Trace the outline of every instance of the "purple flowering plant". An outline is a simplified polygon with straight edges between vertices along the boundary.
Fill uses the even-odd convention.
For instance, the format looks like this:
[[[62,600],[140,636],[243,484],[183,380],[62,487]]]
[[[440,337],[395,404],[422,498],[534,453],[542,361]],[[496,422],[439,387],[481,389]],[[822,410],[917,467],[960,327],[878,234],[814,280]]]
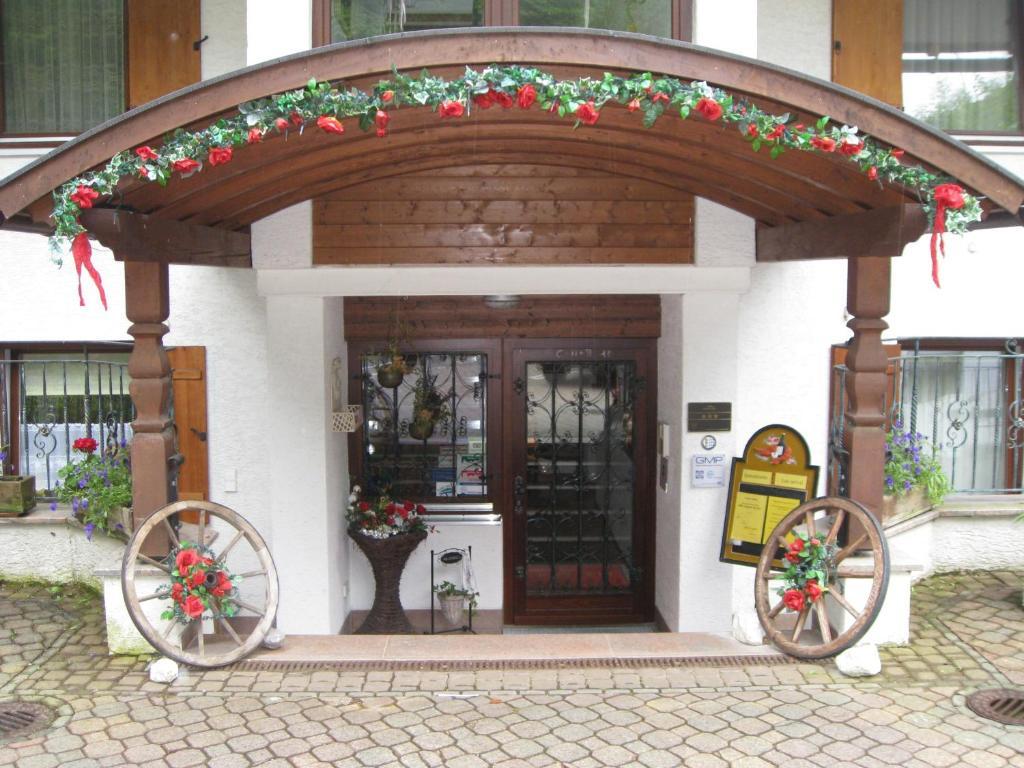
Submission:
[[[120,517],[112,514],[115,509],[130,507],[132,502],[132,483],[129,453],[125,442],[98,452],[96,442],[87,438],[75,442],[74,451],[76,459],[58,471],[60,481],[54,489],[56,500],[70,505],[75,518],[83,523],[87,539],[91,540],[93,533],[98,529],[116,538],[128,538]]]
[[[918,432],[905,430],[902,422],[896,418],[886,436],[885,493],[900,497],[917,488],[923,488],[931,504],[939,504],[953,489],[942,468],[937,449],[929,445],[924,435]]]

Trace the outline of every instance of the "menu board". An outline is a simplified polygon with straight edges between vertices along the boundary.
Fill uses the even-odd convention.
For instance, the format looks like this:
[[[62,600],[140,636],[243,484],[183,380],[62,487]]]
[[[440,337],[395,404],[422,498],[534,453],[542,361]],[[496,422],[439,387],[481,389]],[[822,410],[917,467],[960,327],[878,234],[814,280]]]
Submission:
[[[812,497],[817,485],[819,467],[809,465],[809,453],[805,439],[794,428],[776,424],[759,429],[747,443],[743,456],[733,458],[720,561],[756,566],[762,551],[776,525],[794,509]]]

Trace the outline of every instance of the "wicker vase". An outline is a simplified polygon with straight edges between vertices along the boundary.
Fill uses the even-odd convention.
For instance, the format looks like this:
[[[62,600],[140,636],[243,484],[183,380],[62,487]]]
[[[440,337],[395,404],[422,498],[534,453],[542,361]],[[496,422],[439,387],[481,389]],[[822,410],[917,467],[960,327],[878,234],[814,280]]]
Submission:
[[[374,601],[369,614],[354,634],[412,634],[414,631],[402,607],[399,590],[402,571],[410,555],[427,536],[426,531],[402,534],[383,539],[376,539],[357,533],[348,533],[369,560],[375,578],[375,590]]]

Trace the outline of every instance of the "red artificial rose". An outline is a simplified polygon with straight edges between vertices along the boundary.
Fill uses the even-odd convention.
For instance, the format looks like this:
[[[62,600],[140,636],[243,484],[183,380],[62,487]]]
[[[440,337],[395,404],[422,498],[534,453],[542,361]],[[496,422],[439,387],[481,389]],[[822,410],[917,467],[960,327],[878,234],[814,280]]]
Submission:
[[[179,604],[183,602],[184,596],[184,587],[180,582],[175,582],[172,586],[171,593],[172,599]]]
[[[873,181],[878,178],[878,172],[876,166],[872,166],[867,170],[867,175],[868,179]]]
[[[832,139],[828,137],[813,137],[810,142],[812,146],[824,152],[834,152],[836,147],[836,142]]]
[[[798,123],[793,126],[794,130],[799,132],[800,131],[804,131],[806,126],[802,123]]]
[[[405,508],[403,508],[398,510],[399,516],[404,520],[408,520],[409,515],[411,511]]]
[[[505,109],[511,108],[515,103],[515,101],[511,95],[503,91],[493,91],[495,101],[501,105]]]
[[[274,124],[277,129],[282,132],[288,129],[290,126],[289,122],[284,118],[277,118]]]
[[[809,543],[813,546],[819,546],[822,544],[821,543],[820,539],[816,538],[812,538]]]
[[[903,157],[906,152],[902,149],[892,149],[890,153],[893,158],[899,159]]]
[[[804,593],[799,590],[791,589],[785,592],[783,596],[783,601],[786,607],[793,611],[799,611],[803,609],[805,600]]]
[[[375,114],[376,136],[383,138],[386,134],[386,129],[390,119],[390,116],[384,111],[378,109]]]
[[[340,135],[344,133],[344,126],[336,117],[324,115],[317,118],[316,125],[321,129],[326,132]]]
[[[144,166],[138,169],[138,175],[141,179],[145,180],[149,180],[149,175],[147,170]]]
[[[863,143],[855,140],[853,141],[842,141],[838,146],[839,153],[846,156],[852,156],[858,154],[863,148]]]
[[[639,98],[634,98],[627,104],[627,108],[630,112],[634,112],[640,109],[641,105]]]
[[[696,104],[695,109],[709,121],[714,121],[720,118],[723,114],[723,110],[720,104],[714,99],[706,97],[702,97]]]
[[[183,549],[178,554],[176,558],[176,564],[179,575],[185,577],[189,570],[199,562],[199,558],[196,552],[191,549]]]
[[[77,204],[80,209],[88,209],[93,207],[93,203],[100,195],[92,187],[85,185],[78,185],[74,193],[70,195],[71,201]]]
[[[247,144],[253,144],[261,142],[263,139],[263,132],[258,128],[254,127],[248,132],[247,139]]]
[[[809,580],[805,585],[804,590],[809,601],[813,603],[820,599],[822,591],[816,580]]]
[[[157,160],[159,156],[150,146],[142,146],[135,149],[135,152],[137,156],[143,160]]]
[[[358,503],[358,507],[361,511],[365,512],[370,510],[370,503],[363,501]]]
[[[384,91],[381,95],[381,98],[383,102],[387,103],[392,101],[394,97],[394,91],[389,89]]]
[[[202,601],[198,596],[190,595],[185,601],[183,605],[183,609],[188,616],[193,619],[197,619],[200,618],[205,608]]]
[[[304,119],[301,114],[296,111],[292,111],[289,116],[291,123],[297,127],[303,125]]]
[[[445,100],[440,104],[439,113],[441,118],[454,117],[460,117],[464,115],[465,109],[464,104],[460,101],[455,101]]]
[[[393,515],[389,515],[386,521],[388,526],[394,526],[396,523],[396,519]]]
[[[661,92],[655,92],[652,97],[652,103],[658,103],[659,101],[663,101],[667,103],[670,101],[670,97],[668,95]]]
[[[752,123],[748,125],[747,132],[748,135],[755,138],[759,136],[759,130],[756,124]]]
[[[214,166],[225,164],[231,161],[233,154],[233,149],[230,147],[214,147],[209,150],[208,159],[211,165]]]
[[[786,552],[785,556],[786,560],[792,563],[797,563],[800,559],[798,554],[790,551],[791,552]]]
[[[190,174],[200,167],[200,163],[192,158],[185,158],[173,161],[171,166],[174,171],[178,171],[184,175]]]
[[[211,594],[217,597],[222,597],[228,593],[232,588],[232,583],[224,571],[219,571],[217,574],[217,584],[210,589]]]
[[[798,537],[793,540],[790,544],[790,551],[797,553],[799,553],[803,551],[805,544],[804,540]]]
[[[525,84],[518,89],[517,95],[516,99],[519,107],[523,109],[529,109],[536,102],[537,98],[536,90],[532,84]]]
[[[412,511],[415,509],[415,505],[410,501],[405,501],[403,506],[406,511]]]
[[[598,121],[600,112],[596,109],[594,100],[580,104],[575,111],[575,117],[581,122],[587,125],[594,125]]]
[[[765,135],[765,138],[771,140],[777,139],[783,135],[785,128],[784,124],[777,124],[772,130],[772,131]]]
[[[489,90],[486,92],[475,94],[472,99],[475,105],[482,109],[489,109],[494,103],[493,90]]]
[[[416,508],[416,512],[420,515],[425,514],[426,510],[426,509],[422,504],[418,504]]]
[[[197,589],[205,583],[205,572],[202,570],[197,568],[191,577],[188,581],[189,585],[192,589]]]
[[[87,454],[91,454],[98,448],[98,444],[96,440],[92,438],[85,437],[76,439],[73,443],[73,447],[74,449]]]

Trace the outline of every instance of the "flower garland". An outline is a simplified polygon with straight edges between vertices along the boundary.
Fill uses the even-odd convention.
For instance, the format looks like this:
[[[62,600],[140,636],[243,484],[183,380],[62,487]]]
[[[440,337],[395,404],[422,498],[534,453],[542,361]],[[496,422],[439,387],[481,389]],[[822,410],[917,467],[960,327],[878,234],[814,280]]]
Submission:
[[[194,620],[205,618],[227,618],[237,615],[238,609],[235,600],[238,594],[237,585],[239,577],[234,576],[205,548],[183,540],[178,548],[174,549],[169,558],[175,563],[171,570],[171,581],[158,590],[161,600],[173,600],[171,608],[162,612],[161,618],[187,624]]]
[[[54,231],[50,244],[56,261],[69,240],[79,277],[83,266],[102,290],[91,260],[91,249],[79,218],[81,211],[92,208],[100,197],[111,196],[122,178],[133,177],[165,185],[176,175],[184,179],[209,167],[231,163],[235,149],[261,143],[269,133],[286,134],[313,125],[324,132],[341,136],[346,131],[342,120],[356,118],[361,129],[385,138],[393,118],[390,113],[402,107],[431,107],[443,119],[459,119],[476,109],[537,107],[560,118],[574,119],[575,127],[596,125],[606,104],[618,103],[632,113],[641,112],[643,126],[650,128],[669,109],[681,117],[734,124],[755,152],[767,148],[772,159],[789,150],[838,155],[859,168],[870,179],[902,186],[916,192],[926,210],[932,230],[933,277],[938,285],[936,244],[942,249],[944,232],[961,233],[982,215],[979,200],[949,179],[919,166],[902,163],[903,150],[879,144],[853,126],[836,124],[822,116],[813,126],[792,121],[789,114],[775,115],[706,82],[685,82],[672,77],[642,73],[626,77],[605,73],[602,79],[561,80],[539,69],[514,65],[491,65],[479,71],[468,68],[462,76],[448,80],[425,71],[415,77],[396,72],[369,92],[310,79],[306,87],[241,104],[236,115],[219,119],[207,128],[188,132],[179,128],[157,148],[143,146],[116,154],[104,167],[72,179],[54,191]]]
[[[798,612],[821,599],[822,595],[829,590],[830,565],[837,549],[836,545],[827,543],[822,538],[809,536],[796,531],[784,556],[786,568],[782,575],[783,585],[777,591],[788,610]]]

